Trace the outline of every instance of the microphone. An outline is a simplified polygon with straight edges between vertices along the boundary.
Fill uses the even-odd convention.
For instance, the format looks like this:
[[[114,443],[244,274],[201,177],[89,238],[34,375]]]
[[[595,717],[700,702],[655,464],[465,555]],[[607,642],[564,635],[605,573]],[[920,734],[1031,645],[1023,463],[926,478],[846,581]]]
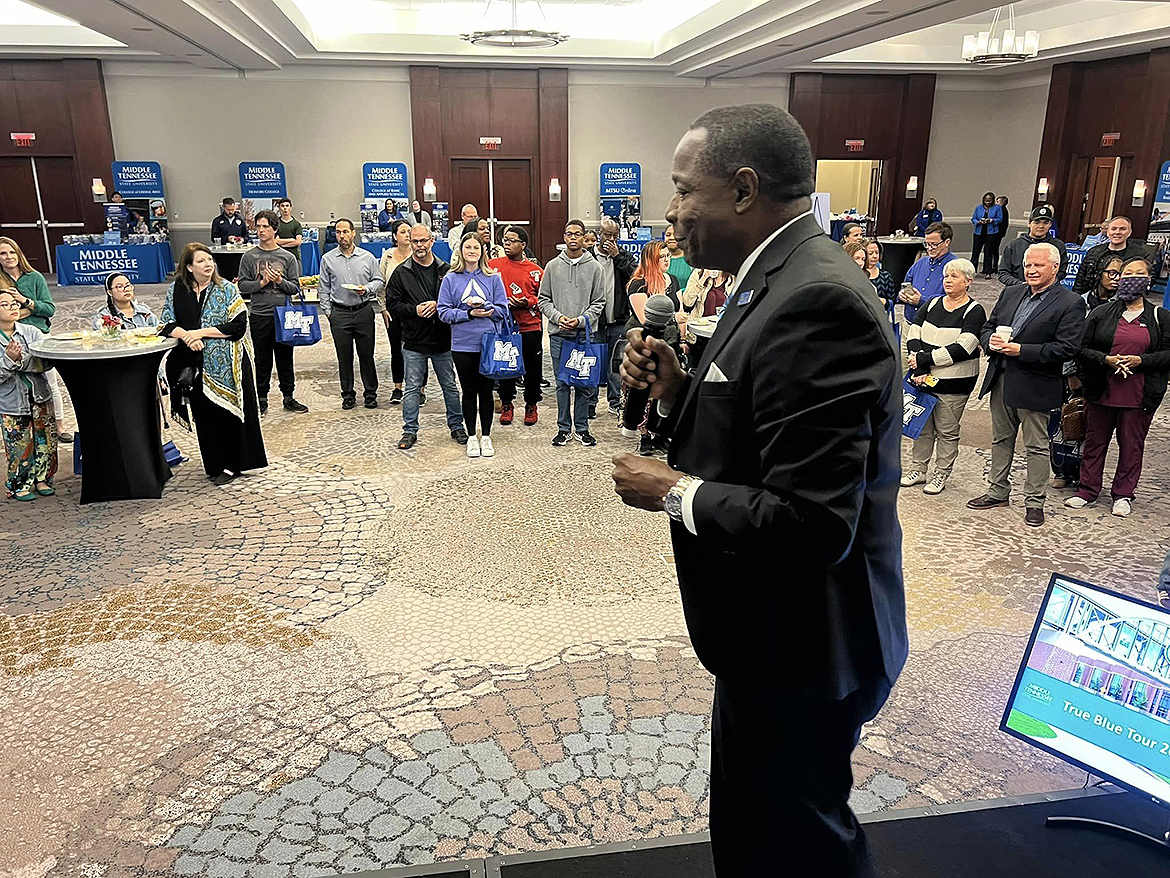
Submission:
[[[663,294],[655,294],[648,298],[644,310],[643,333],[644,337],[664,338],[665,328],[675,321],[675,306],[671,299]],[[650,387],[642,389],[628,389],[622,420],[621,434],[628,438],[636,438],[639,434],[639,428],[644,418],[649,397]]]

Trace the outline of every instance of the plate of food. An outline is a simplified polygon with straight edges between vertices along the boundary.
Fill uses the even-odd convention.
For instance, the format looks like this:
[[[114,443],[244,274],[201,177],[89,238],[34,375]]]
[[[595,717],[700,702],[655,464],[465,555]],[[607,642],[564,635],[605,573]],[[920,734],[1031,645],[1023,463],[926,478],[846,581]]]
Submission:
[[[68,341],[80,340],[85,337],[83,333],[79,331],[59,333],[55,333],[51,335],[51,338],[55,340]]]
[[[364,288],[360,285],[352,284],[342,284],[340,288],[352,291],[360,291]]]
[[[148,326],[146,327],[138,327],[129,331],[129,335],[140,337],[152,337],[157,336],[158,331],[157,327]]]

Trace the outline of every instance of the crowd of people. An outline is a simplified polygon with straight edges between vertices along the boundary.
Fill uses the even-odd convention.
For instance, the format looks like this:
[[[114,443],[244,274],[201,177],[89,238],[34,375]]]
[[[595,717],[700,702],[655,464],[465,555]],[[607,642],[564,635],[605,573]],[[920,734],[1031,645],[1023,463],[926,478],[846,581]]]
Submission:
[[[952,253],[953,230],[929,199],[911,225],[924,239],[925,254],[899,279],[883,268],[883,247],[854,223],[844,227],[842,244],[883,303],[901,343],[907,380],[936,398],[928,420],[913,444],[901,484],[934,496],[945,490],[958,453],[962,420],[986,355],[989,362],[979,396],[991,398],[992,463],[986,492],[968,504],[978,510],[1009,504],[1011,460],[1020,434],[1026,450],[1025,523],[1043,525],[1047,488],[1076,488],[1066,505],[1082,509],[1100,496],[1105,454],[1115,434],[1120,458],[1111,488],[1114,514],[1129,515],[1137,493],[1146,436],[1170,374],[1170,314],[1145,299],[1152,283],[1148,252],[1124,216],[1104,225],[1104,242],[1088,250],[1071,290],[1061,284],[1069,268],[1065,244],[1051,234],[1053,211],[1047,204],[1031,210],[1027,230],[999,251],[1007,224],[1006,199],[988,192],[972,215],[975,241],[970,260]],[[556,424],[552,445],[597,444],[589,423],[598,416],[600,389],[544,379],[545,324],[554,372],[566,345],[590,336],[608,351],[602,377],[608,414],[621,416],[625,397],[617,367],[628,330],[642,325],[649,295],[666,295],[676,316],[665,337],[683,360],[696,341],[687,321],[719,314],[734,284],[734,276],[689,265],[670,228],[636,257],[618,246],[619,226],[607,218],[594,233],[576,219],[565,225],[563,250],[544,267],[533,260],[524,227],[502,227],[497,241],[473,204],[463,206],[450,265],[435,255],[430,220],[412,203],[414,221],[390,219],[394,244],[378,259],[358,245],[356,224],[343,217],[334,224],[338,246],[323,255],[317,294],[336,352],[342,409],[354,409],[359,375],[365,408],[378,408],[379,376],[374,362],[376,313],[381,315],[391,350],[392,406],[402,406],[401,450],[416,447],[430,367],[437,373],[450,435],[473,458],[495,456],[492,431],[498,404],[500,425],[513,424],[517,393],[523,384],[523,425],[536,426],[545,389],[555,384]],[[197,243],[184,248],[160,319],[137,299],[126,274],[106,279],[107,305],[92,319],[95,330],[110,318],[126,329],[153,326],[182,342],[165,367],[173,414],[181,424],[204,423],[199,442],[208,476],[220,483],[266,463],[259,419],[266,414],[274,364],[285,411],[309,411],[295,396],[294,347],[281,342],[274,311],[299,291],[297,252],[301,232],[286,198],[276,210],[255,215],[256,246],[242,255],[237,282],[221,279],[209,248]],[[29,371],[28,346],[48,330],[54,307],[47,285],[10,239],[0,238],[0,336],[12,355],[4,358],[1,405],[9,464],[7,494],[23,501],[51,490],[63,410],[55,373]],[[507,326],[520,337],[524,377],[495,380],[480,373],[481,340]],[[996,276],[1005,287],[990,315],[970,294],[982,252],[984,276]],[[668,450],[649,417],[640,417],[639,452],[651,456]],[[244,227],[234,202],[225,198],[214,236],[233,236]]]
[[[1066,245],[1051,234],[1054,212],[1049,204],[1031,210],[1027,231],[1008,244],[998,265],[999,243],[1008,218],[1001,202],[989,191],[972,217],[976,240],[970,261],[952,252],[953,228],[939,218],[921,229],[927,253],[912,265],[896,295],[892,278],[881,269],[881,244],[865,238],[860,226],[844,228],[843,249],[869,277],[902,339],[907,380],[935,398],[932,410],[913,446],[901,483],[904,488],[922,484],[925,495],[944,491],[957,455],[963,414],[978,380],[981,354],[989,359],[979,397],[989,396],[992,422],[991,465],[986,493],[969,501],[972,510],[1008,506],[1011,489],[1009,474],[1017,441],[1022,434],[1027,463],[1024,488],[1025,524],[1043,526],[1047,488],[1074,488],[1064,505],[1077,510],[1098,500],[1107,450],[1116,433],[1118,462],[1111,488],[1112,513],[1129,516],[1135,501],[1147,436],[1154,413],[1164,398],[1170,366],[1170,313],[1146,299],[1153,285],[1150,249],[1132,238],[1132,224],[1127,217],[1113,217],[1103,227],[1104,241],[1088,249],[1071,289],[1062,284],[1069,268]],[[984,276],[996,276],[1004,286],[990,315],[970,294],[980,251],[984,254]],[[916,219],[928,219],[935,202],[929,201]],[[893,314],[898,303],[905,309],[901,322]]]

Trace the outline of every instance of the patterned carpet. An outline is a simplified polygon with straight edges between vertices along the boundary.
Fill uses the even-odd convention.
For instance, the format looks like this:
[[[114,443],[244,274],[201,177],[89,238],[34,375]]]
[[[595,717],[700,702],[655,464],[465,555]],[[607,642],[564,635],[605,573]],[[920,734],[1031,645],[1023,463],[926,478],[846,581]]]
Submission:
[[[45,876],[307,876],[690,832],[707,826],[710,681],[688,646],[664,521],[623,507],[611,491],[609,458],[627,447],[610,415],[596,421],[597,448],[550,446],[556,409],[542,403],[540,425],[495,427],[496,458],[471,462],[448,436],[433,382],[417,447],[400,453],[401,409],[388,407],[388,344],[378,340],[383,408],[342,412],[332,344],[297,350],[298,397],[313,409],[301,416],[274,409],[263,423],[271,466],[219,489],[205,480],[194,437],[177,428],[169,434],[193,460],[177,468],[162,500],[79,506],[80,479],[63,472],[55,498],[2,506],[0,681],[0,876]],[[1168,417],[1154,420],[1138,501],[1129,519],[1111,517],[1107,504],[1067,511],[1053,490],[1044,529],[1025,529],[1022,505],[974,513],[964,502],[982,491],[990,426],[985,402],[969,408],[959,461],[947,491],[934,499],[910,488],[901,498],[911,643],[909,663],[884,712],[866,729],[855,759],[855,809],[872,811],[1080,786],[1085,776],[997,732],[999,717],[1049,573],[1057,570],[1149,599],[1168,540]],[[59,330],[80,328],[102,303],[95,289],[57,289]],[[163,287],[138,291],[159,312]],[[980,281],[979,296],[989,306],[999,287]]]

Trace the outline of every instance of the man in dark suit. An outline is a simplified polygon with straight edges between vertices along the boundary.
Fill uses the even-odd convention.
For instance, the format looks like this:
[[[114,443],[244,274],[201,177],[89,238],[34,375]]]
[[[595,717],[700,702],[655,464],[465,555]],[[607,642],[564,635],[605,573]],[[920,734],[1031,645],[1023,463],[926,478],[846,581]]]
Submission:
[[[1036,528],[1043,525],[1049,466],[1048,435],[1049,412],[1063,402],[1062,370],[1064,362],[1075,357],[1085,330],[1085,305],[1081,298],[1056,282],[1061,260],[1059,249],[1050,243],[1038,243],[1026,248],[1023,265],[1025,283],[1005,287],[981,333],[981,344],[990,359],[979,398],[991,393],[992,437],[992,459],[987,493],[968,502],[971,509],[985,509],[1008,505],[1011,487],[1009,477],[1017,435],[1022,430],[1027,453],[1027,472],[1025,484],[1025,523]]]
[[[720,876],[780,875],[784,858],[796,850],[826,876],[873,875],[863,832],[847,803],[852,783],[850,759],[861,728],[882,706],[907,656],[900,527],[896,514],[902,410],[899,364],[892,330],[871,284],[812,217],[813,165],[807,137],[793,118],[782,109],[763,104],[715,109],[696,120],[675,151],[672,175],[677,189],[666,215],[693,266],[725,271],[738,278],[716,331],[692,373],[684,373],[669,346],[632,329],[621,372],[630,388],[649,388],[665,432],[672,435],[669,463],[625,454],[614,456],[616,491],[629,506],[668,513],[687,627],[700,661],[716,676],[713,718],[710,821],[716,870]]]

